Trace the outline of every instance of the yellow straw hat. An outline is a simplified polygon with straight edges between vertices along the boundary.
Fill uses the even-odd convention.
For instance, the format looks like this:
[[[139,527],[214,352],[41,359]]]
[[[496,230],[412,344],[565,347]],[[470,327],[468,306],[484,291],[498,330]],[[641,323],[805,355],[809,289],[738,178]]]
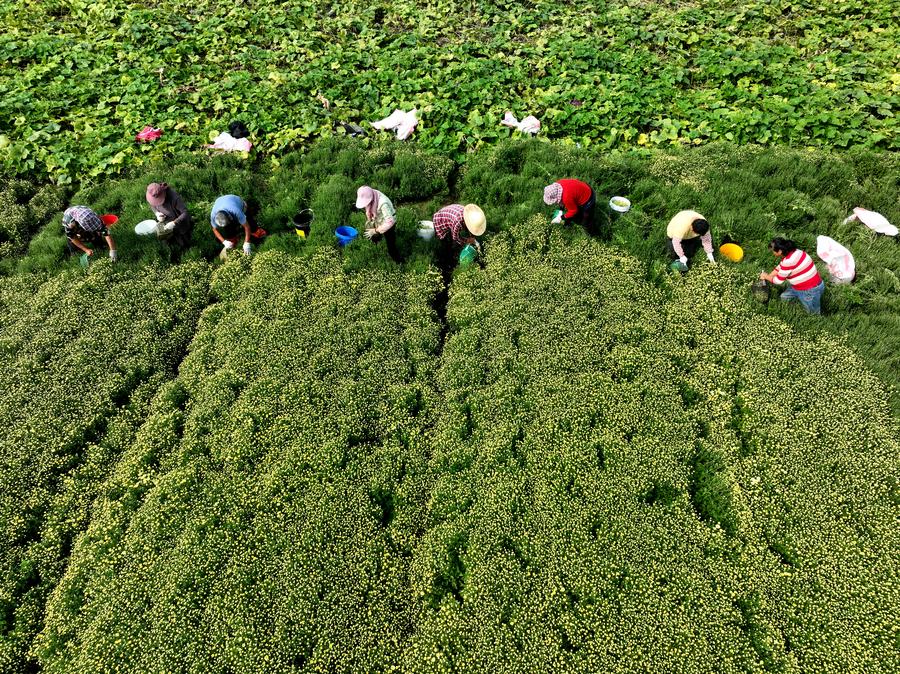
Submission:
[[[464,212],[463,217],[465,226],[470,233],[475,236],[480,236],[486,231],[486,218],[481,208],[474,204],[467,204],[464,208]]]

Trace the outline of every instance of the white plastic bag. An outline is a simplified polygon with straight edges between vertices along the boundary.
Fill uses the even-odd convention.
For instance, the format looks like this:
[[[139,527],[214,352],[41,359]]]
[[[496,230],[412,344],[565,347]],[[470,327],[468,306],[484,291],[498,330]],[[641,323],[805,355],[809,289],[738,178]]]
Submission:
[[[856,207],[853,214],[844,220],[844,224],[851,222],[857,219],[875,232],[889,236],[896,236],[898,233],[898,228],[890,223],[884,216],[879,213],[858,207]]]
[[[502,125],[517,129],[521,132],[533,135],[539,132],[541,127],[540,122],[534,115],[528,115],[520,123],[511,111],[507,111],[503,119],[500,123]]]
[[[404,112],[399,109],[395,109],[391,115],[382,120],[370,123],[373,128],[381,130],[396,130],[396,135],[399,140],[404,140],[409,137],[412,133],[419,120],[417,116],[417,109],[413,108],[410,112]]]
[[[230,152],[249,152],[252,148],[252,143],[246,138],[237,139],[227,132],[223,132],[214,138],[212,144],[205,146],[208,148],[221,151]]]
[[[831,281],[836,284],[850,284],[855,277],[855,260],[848,249],[829,237],[820,234],[817,238],[817,255],[826,263]]]
[[[424,240],[428,241],[432,239],[435,235],[434,226],[432,221],[423,220],[419,222],[418,232],[418,236]]]

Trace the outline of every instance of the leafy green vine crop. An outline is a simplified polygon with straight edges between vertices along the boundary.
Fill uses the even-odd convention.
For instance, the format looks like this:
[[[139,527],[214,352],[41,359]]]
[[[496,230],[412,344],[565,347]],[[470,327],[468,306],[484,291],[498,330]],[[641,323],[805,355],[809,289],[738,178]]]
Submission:
[[[424,116],[416,135],[424,146],[459,155],[511,134],[498,124],[506,109],[539,115],[547,136],[607,148],[700,144],[714,140],[802,146],[898,148],[898,29],[890,0],[868,2],[788,0],[712,1],[700,6],[630,0],[555,2],[379,2],[290,0],[274,6],[260,0],[238,3],[173,0],[144,4],[115,0],[23,2],[0,2],[0,158],[6,171],[49,176],[59,183],[119,173],[128,166],[184,149],[198,149],[236,117],[245,120],[261,153],[276,156],[311,139],[334,134],[340,123],[378,120],[396,107],[418,107]],[[148,123],[163,128],[163,138],[149,146],[136,144],[133,135]],[[331,102],[325,110],[318,95]]]

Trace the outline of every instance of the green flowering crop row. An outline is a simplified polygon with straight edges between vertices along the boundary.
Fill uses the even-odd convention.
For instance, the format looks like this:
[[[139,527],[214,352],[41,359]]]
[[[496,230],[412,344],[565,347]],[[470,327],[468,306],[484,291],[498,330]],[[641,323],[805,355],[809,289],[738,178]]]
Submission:
[[[90,507],[108,474],[141,425],[154,391],[172,374],[193,332],[201,308],[206,302],[206,265],[193,264],[167,270],[147,269],[139,273],[115,268],[106,261],[96,264],[88,275],[65,273],[43,283],[32,277],[3,279],[0,283],[0,348],[4,365],[0,372],[0,467],[0,651],[0,672],[16,671],[42,624],[45,599],[64,572],[70,550],[90,518]]]
[[[31,235],[63,208],[62,189],[48,185],[36,189],[29,181],[19,180],[12,180],[0,183],[0,261],[23,252]]]
[[[177,379],[163,387],[134,443],[115,468],[47,612],[46,627],[35,649],[45,671],[194,671],[198,672],[383,671],[397,659],[416,619],[410,594],[409,559],[422,528],[429,427],[436,407],[433,375],[440,330],[430,305],[440,277],[393,272],[343,273],[338,255],[324,251],[301,264],[283,253],[269,252],[248,260],[238,255],[214,274],[211,288],[214,301],[205,312]]]
[[[0,557],[0,672],[517,671],[895,671],[896,656],[898,432],[885,389],[848,347],[826,335],[853,321],[847,341],[890,378],[898,293],[879,284],[897,270],[892,241],[840,222],[850,205],[869,205],[896,221],[894,160],[865,153],[831,155],[721,146],[678,155],[601,156],[538,142],[504,144],[461,167],[458,200],[482,203],[490,221],[482,268],[459,269],[450,280],[446,324],[430,245],[416,238],[414,222],[454,196],[454,163],[407,145],[329,141],[262,174],[228,157],[85,188],[75,199],[134,221],[147,213],[142,194],[148,180],[172,179],[196,214],[194,242],[181,264],[162,271],[153,242],[121,234],[122,263],[93,265],[87,275],[59,265],[59,222],[52,222],[35,238],[13,277],[0,279],[0,347],[10,370],[0,374],[0,422],[12,430],[0,442],[3,520],[10,523]],[[813,324],[777,305],[754,306],[744,291],[756,270],[773,263],[764,245],[771,234],[788,232],[808,248],[816,231],[833,234],[857,251],[858,283],[827,289],[826,315]],[[730,232],[748,252],[742,266],[695,267],[685,278],[668,273],[662,252],[665,219],[674,209],[693,206],[708,215],[716,239]],[[579,229],[548,225],[540,187],[562,174],[583,177],[602,195],[625,194],[633,211],[615,221],[599,208],[613,246],[587,239]],[[249,260],[236,253],[212,275],[200,258],[215,255],[204,214],[214,194],[234,191],[259,200],[260,220],[272,234]],[[356,186],[365,182],[386,191],[397,203],[400,246],[411,255],[401,268],[363,239],[338,252],[330,229],[363,216],[350,212]],[[287,224],[298,206],[316,208],[312,239],[301,243]],[[23,274],[30,268],[61,274],[54,279]]]
[[[848,350],[829,339],[802,341],[779,321],[753,315],[725,269],[699,269],[671,285],[671,300],[641,280],[636,261],[590,243],[574,248],[537,217],[493,241],[484,272],[468,273],[454,280],[448,314],[451,327],[437,380],[444,398],[431,465],[434,477],[426,531],[413,562],[422,618],[405,656],[404,671],[708,671],[714,662],[716,671],[894,671],[898,665],[893,618],[900,599],[895,582],[900,540],[895,524],[898,439],[880,385]]]
[[[47,608],[32,655],[47,672],[183,671],[209,672],[442,671],[708,671],[713,664],[722,672],[894,671],[898,555],[896,463],[900,442],[879,382],[846,347],[828,337],[802,341],[782,321],[753,312],[729,268],[703,268],[652,286],[637,259],[597,243],[578,241],[535,216],[492,238],[483,267],[457,271],[451,283],[444,342],[432,303],[441,285],[435,272],[348,271],[334,252],[320,251],[301,261],[276,251],[231,260],[212,275],[211,299],[176,378],[158,387],[144,421],[107,477]]]

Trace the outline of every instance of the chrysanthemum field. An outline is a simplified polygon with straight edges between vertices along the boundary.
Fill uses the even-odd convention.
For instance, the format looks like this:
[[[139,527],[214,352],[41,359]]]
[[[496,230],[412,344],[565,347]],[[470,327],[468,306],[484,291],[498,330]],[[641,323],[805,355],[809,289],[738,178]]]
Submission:
[[[900,527],[898,376],[900,245],[842,219],[860,204],[900,221],[895,157],[863,152],[836,154],[715,145],[681,154],[604,155],[535,141],[504,143],[461,164],[410,145],[329,141],[266,168],[230,158],[177,160],[69,194],[5,186],[33,214],[53,197],[121,215],[120,263],[100,259],[84,270],[62,256],[59,213],[32,216],[0,260],[0,526],[0,672],[180,672],[232,674],[263,672],[894,672],[900,669]],[[859,274],[855,285],[827,289],[824,317],[815,319],[790,306],[755,304],[748,284],[773,262],[765,244],[774,234],[788,234],[809,249],[818,233],[833,236],[855,251]],[[482,204],[489,222],[480,264],[440,273],[430,244],[415,236],[415,223],[452,200]],[[695,264],[685,276],[668,271],[663,247],[666,218],[687,206],[705,213],[717,242],[727,233],[746,247],[744,263]],[[178,264],[158,244],[129,233],[127,225],[146,217],[144,186],[161,177],[179,188],[195,215],[194,242]],[[205,211],[220,192],[252,198],[271,237],[248,258],[237,252],[218,263]],[[331,233],[336,224],[361,224],[352,199],[363,182],[395,197],[403,266],[363,239],[339,250]],[[564,175],[582,177],[595,186],[606,241],[549,222],[540,187]],[[311,239],[302,242],[289,227],[290,216],[303,205],[316,210]],[[616,219],[602,206],[615,193],[632,199],[632,211]]]

